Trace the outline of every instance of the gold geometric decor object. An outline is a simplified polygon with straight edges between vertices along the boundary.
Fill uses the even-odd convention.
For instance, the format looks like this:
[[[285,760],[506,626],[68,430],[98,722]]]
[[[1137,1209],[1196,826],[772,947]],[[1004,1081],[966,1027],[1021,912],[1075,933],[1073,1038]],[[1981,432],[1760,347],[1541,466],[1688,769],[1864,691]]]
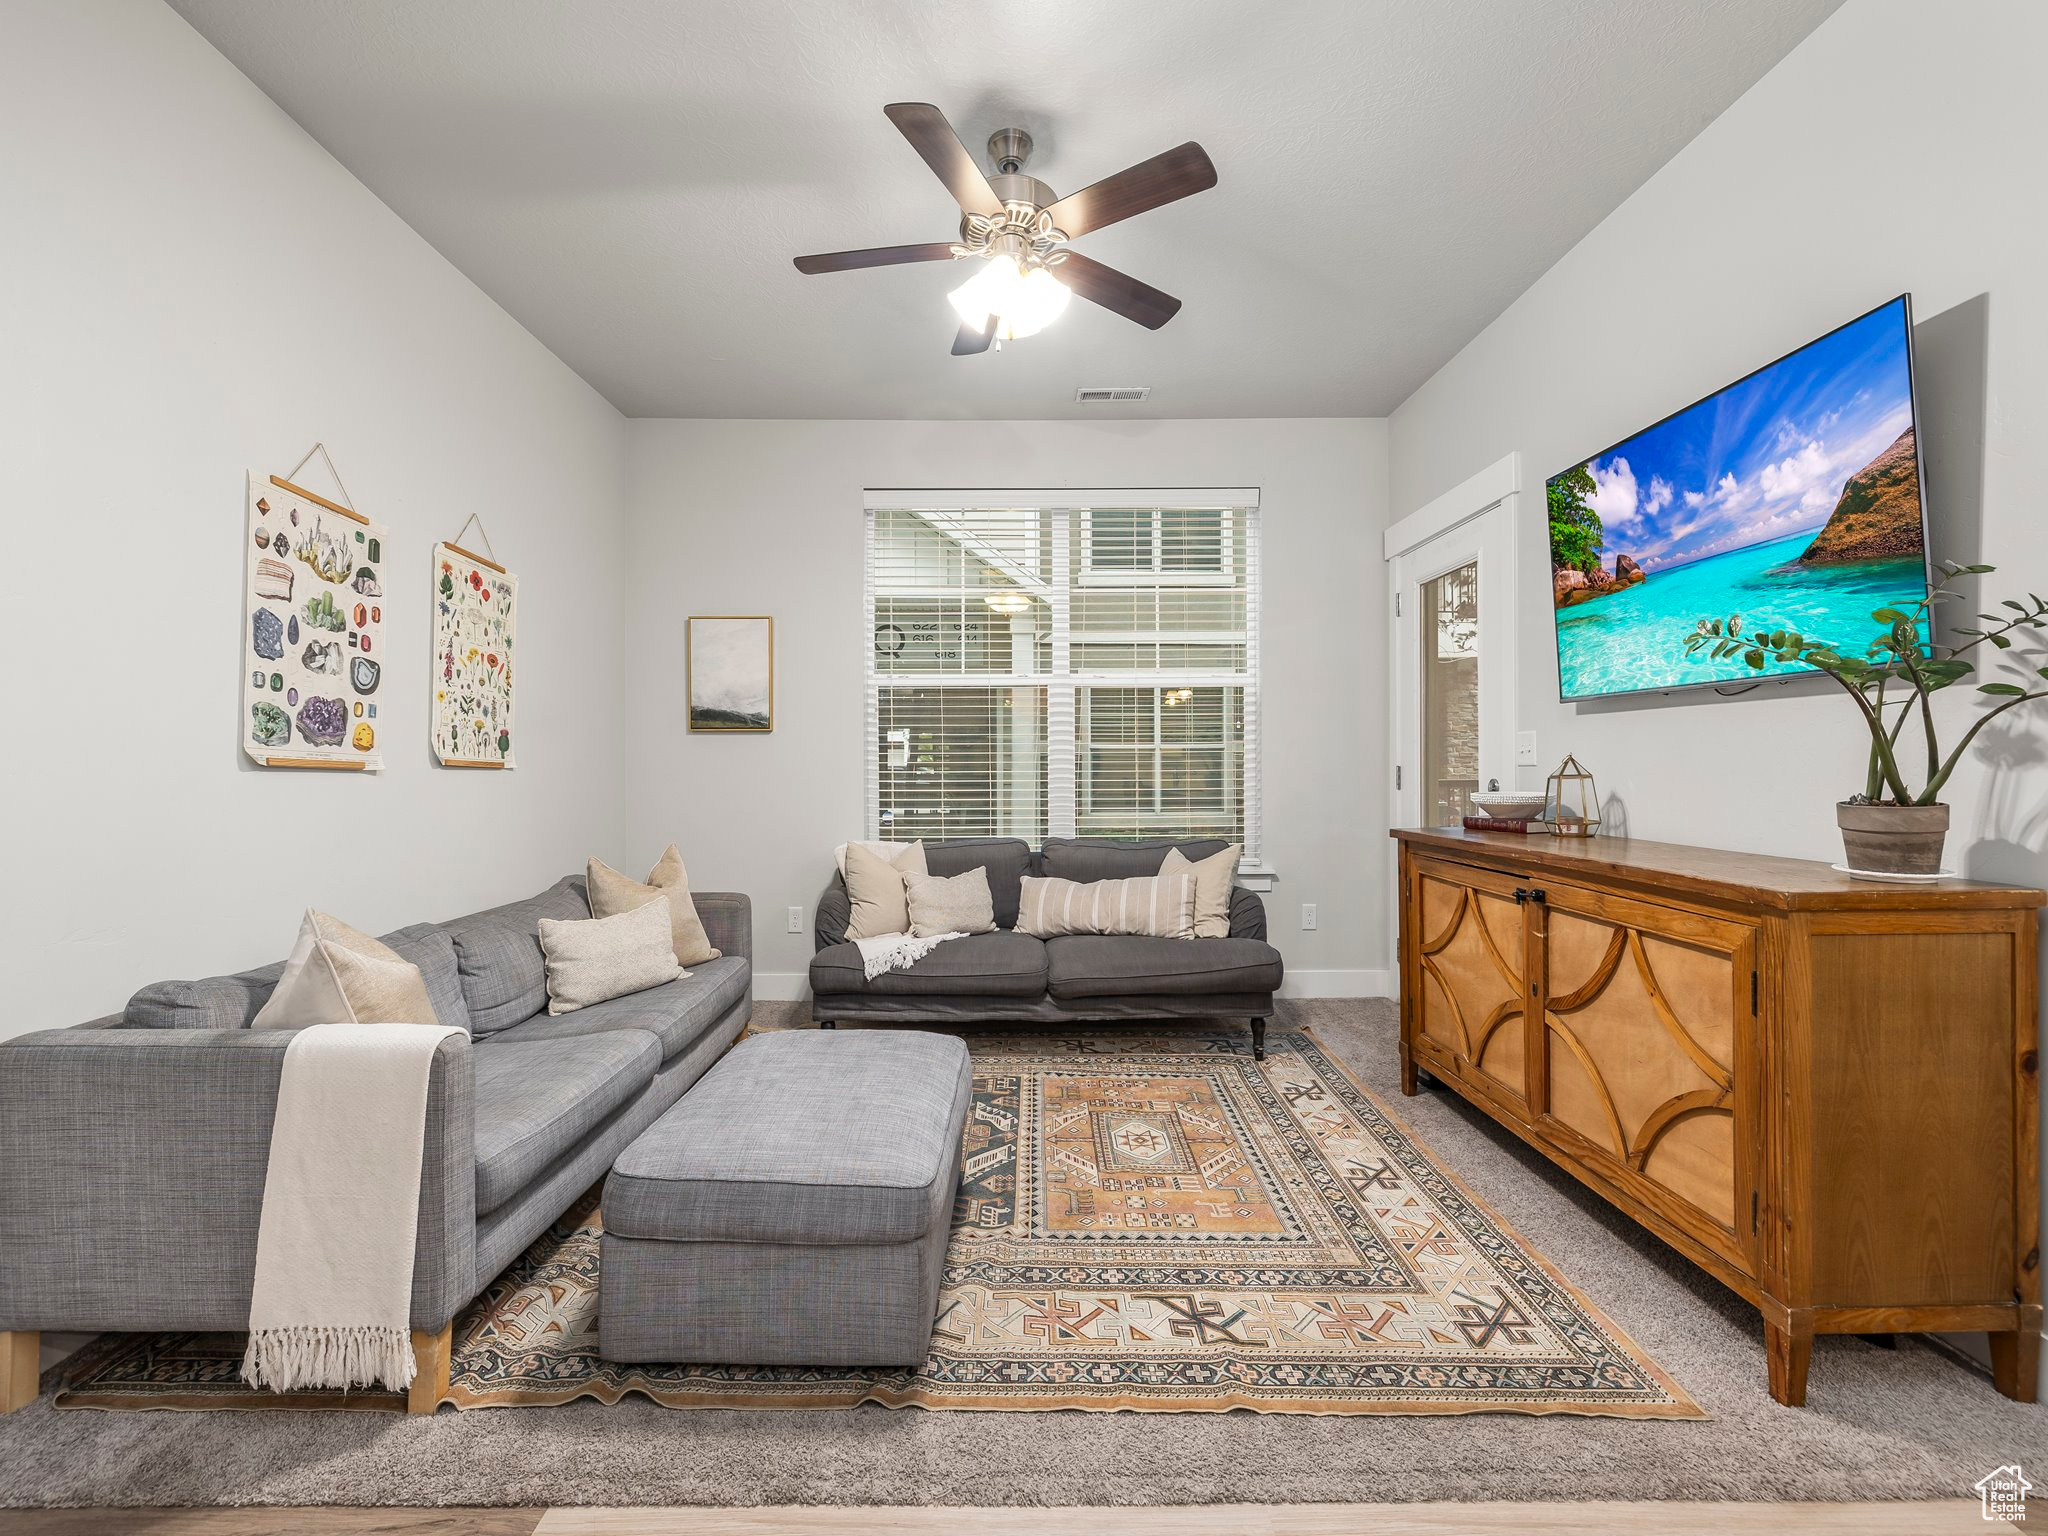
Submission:
[[[1601,803],[1593,775],[1569,753],[1547,780],[1545,808],[1539,820],[1550,832],[1565,836],[1591,837],[1597,834],[1601,819]]]

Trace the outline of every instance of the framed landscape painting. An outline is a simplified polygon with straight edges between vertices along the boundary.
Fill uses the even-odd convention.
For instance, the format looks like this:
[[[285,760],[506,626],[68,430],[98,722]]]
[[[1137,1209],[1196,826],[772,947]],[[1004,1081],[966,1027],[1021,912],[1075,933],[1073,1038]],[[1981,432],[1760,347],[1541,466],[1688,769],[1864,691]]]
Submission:
[[[773,618],[762,616],[693,616],[687,619],[687,680],[689,730],[693,732],[767,732],[773,730]]]

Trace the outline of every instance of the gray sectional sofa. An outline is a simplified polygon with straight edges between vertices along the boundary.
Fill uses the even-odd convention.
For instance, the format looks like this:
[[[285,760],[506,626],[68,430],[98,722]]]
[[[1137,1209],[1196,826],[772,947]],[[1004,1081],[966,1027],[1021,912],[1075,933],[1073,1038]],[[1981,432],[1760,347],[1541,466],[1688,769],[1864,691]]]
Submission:
[[[0,1042],[0,1331],[235,1331],[246,1327],[272,1118],[289,1031],[247,1028],[276,983],[282,964],[233,976],[152,984],[136,994],[122,1015]],[[412,1303],[412,1328],[434,1334],[612,1166],[615,1156],[681,1096],[743,1031],[752,1011],[751,906],[746,895],[696,892],[694,900],[711,941],[724,955],[670,984],[558,1017],[548,1016],[538,921],[589,916],[583,878],[570,876],[533,898],[446,922],[403,928],[383,940],[420,967],[439,1018],[471,1031],[441,1043],[430,1082]]]
[[[997,931],[948,941],[909,967],[867,980],[858,948],[844,939],[851,907],[843,879],[836,873],[817,901],[811,979],[813,1018],[824,1028],[840,1022],[951,1024],[972,1021],[1064,1022],[1223,1016],[1247,1019],[1257,1055],[1263,1055],[1264,1028],[1285,969],[1279,952],[1267,943],[1264,906],[1253,891],[1233,889],[1229,937],[1191,940],[1133,936],[1065,936],[1044,940],[1014,931],[1024,875],[1087,881],[1155,875],[1171,847],[1198,861],[1227,847],[1222,840],[1122,840],[1055,838],[1036,851],[1020,839],[983,838],[924,843],[929,872],[950,877],[980,866],[989,876]]]

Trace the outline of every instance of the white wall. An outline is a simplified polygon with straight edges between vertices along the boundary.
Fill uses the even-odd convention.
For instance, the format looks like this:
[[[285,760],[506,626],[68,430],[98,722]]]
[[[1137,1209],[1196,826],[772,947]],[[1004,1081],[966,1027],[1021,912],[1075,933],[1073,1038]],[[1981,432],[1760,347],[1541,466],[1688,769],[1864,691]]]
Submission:
[[[1262,635],[1266,859],[1280,874],[1266,900],[1273,934],[1296,986],[1346,995],[1385,987],[1385,841],[1375,809],[1384,803],[1385,670],[1375,646],[1384,629],[1377,543],[1384,516],[1384,422],[1360,420],[1090,422],[633,421],[628,435],[633,612],[628,663],[636,694],[651,701],[634,723],[630,801],[634,860],[650,862],[669,838],[680,841],[696,887],[744,889],[754,898],[760,994],[797,996],[812,952],[808,916],[831,871],[830,849],[862,829],[862,492],[865,487],[1258,486],[1262,493],[1265,614]],[[776,621],[776,730],[768,736],[689,735],[683,710],[684,618],[691,613],[772,613]],[[1319,904],[1319,931],[1299,932],[1301,903]],[[785,908],[805,908],[804,934],[785,933]]]
[[[1391,417],[1392,510],[1400,516],[1512,449],[1536,479],[1549,475],[1905,289],[1915,295],[1922,432],[1935,554],[1999,565],[1985,598],[2048,587],[2048,514],[2042,469],[2048,446],[2048,217],[2041,194],[2048,142],[2036,75],[2048,51],[2048,7],[2019,3],[1919,7],[1908,0],[1852,0],[1581,243]],[[1861,787],[1863,755],[1851,706],[1821,683],[1722,701],[1710,695],[1576,709],[1558,705],[1544,536],[1538,523],[1526,531],[1518,724],[1538,731],[1545,765],[1574,750],[1624,804],[1627,830],[1638,836],[1839,860],[1832,802]],[[2048,714],[1989,740],[1952,784],[1952,859],[1978,878],[2048,885]]]
[[[7,575],[0,607],[6,749],[0,964],[8,980],[0,1037],[116,1010],[139,983],[266,962],[286,952],[301,908],[314,903],[372,931],[522,896],[623,840],[620,582],[624,420],[386,208],[169,9],[150,0],[67,0],[0,11],[0,490]],[[383,775],[263,772],[238,748],[244,467],[285,472],[317,438],[329,444],[358,506],[390,525],[396,566],[418,580],[390,591]],[[433,768],[426,740],[428,547],[474,510],[484,517],[498,552],[521,577],[520,768],[504,775]]]

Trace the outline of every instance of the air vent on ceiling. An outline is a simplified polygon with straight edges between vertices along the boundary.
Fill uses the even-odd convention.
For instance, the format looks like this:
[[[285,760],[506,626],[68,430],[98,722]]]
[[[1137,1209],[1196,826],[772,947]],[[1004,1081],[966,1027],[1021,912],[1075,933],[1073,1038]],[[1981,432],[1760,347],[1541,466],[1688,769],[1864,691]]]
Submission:
[[[1081,387],[1076,390],[1075,399],[1077,403],[1088,404],[1138,402],[1148,400],[1150,391],[1148,386],[1126,386],[1122,387]]]

